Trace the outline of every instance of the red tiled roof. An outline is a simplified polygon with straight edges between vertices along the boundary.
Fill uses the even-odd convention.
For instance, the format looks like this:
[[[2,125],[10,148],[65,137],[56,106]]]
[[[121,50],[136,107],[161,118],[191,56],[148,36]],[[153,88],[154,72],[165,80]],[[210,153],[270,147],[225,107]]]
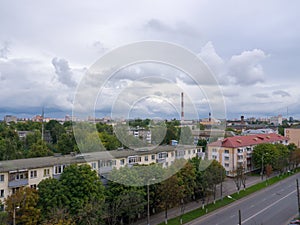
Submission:
[[[221,140],[208,144],[208,146],[224,147],[233,148],[249,146],[264,143],[276,142],[281,141],[288,140],[288,138],[280,135],[278,134],[270,133],[272,134],[260,134],[256,135],[240,136],[229,137],[222,140]]]

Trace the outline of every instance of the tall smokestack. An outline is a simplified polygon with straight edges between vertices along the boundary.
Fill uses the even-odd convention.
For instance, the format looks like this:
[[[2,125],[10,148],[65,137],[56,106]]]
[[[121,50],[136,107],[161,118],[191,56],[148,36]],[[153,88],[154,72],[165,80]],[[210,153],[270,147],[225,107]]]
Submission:
[[[183,123],[184,119],[184,94],[185,93],[181,92],[181,123]]]

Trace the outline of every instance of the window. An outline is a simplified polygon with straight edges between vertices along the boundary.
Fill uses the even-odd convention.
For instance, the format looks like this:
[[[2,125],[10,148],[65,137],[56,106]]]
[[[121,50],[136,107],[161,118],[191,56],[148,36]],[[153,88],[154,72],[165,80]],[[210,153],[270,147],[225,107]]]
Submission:
[[[5,177],[2,173],[2,175],[0,175],[0,182],[4,182]]]
[[[37,170],[32,170],[34,171],[30,171],[30,178],[36,178],[37,176]]]
[[[225,158],[224,156],[224,160],[229,160],[229,157],[227,155]]]
[[[224,152],[225,154],[229,154],[229,150],[225,150]]]
[[[35,189],[37,189],[37,185],[35,184],[31,185],[30,184],[30,188]]]
[[[97,169],[97,163],[96,162],[92,162],[91,165],[92,169],[95,169],[93,170]]]
[[[168,153],[164,152],[160,152],[162,153],[158,153],[158,159],[164,159],[168,157]]]
[[[146,161],[148,161],[148,156],[145,156],[144,159]]]
[[[218,156],[214,155],[213,154],[212,159],[217,159],[217,157]]]
[[[217,150],[218,149],[214,148],[213,147],[212,152],[217,152]],[[226,150],[225,149],[225,151],[226,151]]]
[[[225,167],[229,167],[229,163],[225,163],[224,165]]]
[[[44,173],[43,176],[46,177],[50,176],[50,169],[44,169]]]
[[[123,159],[120,160],[120,165],[124,165],[125,164],[125,160]]]
[[[172,152],[171,155],[171,157],[174,157],[174,152]]]
[[[0,192],[0,197],[3,198],[4,196],[4,189],[1,189]]]
[[[191,150],[188,150],[188,154],[191,154]]]
[[[134,164],[140,162],[141,162],[141,157],[137,156],[130,156],[132,157],[128,157],[128,163],[130,164]]]
[[[193,150],[193,154],[195,154],[195,150]]]
[[[155,155],[152,155],[151,158],[153,160],[155,160]]]
[[[63,165],[58,165],[60,166],[55,166],[55,174],[61,174],[62,173],[65,166]]]

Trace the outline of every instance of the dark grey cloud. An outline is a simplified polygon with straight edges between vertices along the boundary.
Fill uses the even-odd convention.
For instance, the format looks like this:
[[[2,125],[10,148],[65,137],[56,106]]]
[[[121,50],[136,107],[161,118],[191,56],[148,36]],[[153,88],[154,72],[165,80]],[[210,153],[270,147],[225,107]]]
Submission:
[[[53,58],[52,61],[52,63],[55,69],[55,74],[56,72],[58,81],[65,85],[69,87],[74,87],[77,85],[75,81],[73,79],[73,74],[71,68],[70,68],[67,60],[63,59]]]
[[[261,98],[269,98],[269,95],[265,93],[257,93],[253,95],[254,97]]]
[[[272,94],[274,95],[278,95],[282,97],[290,97],[291,96],[288,92],[281,90],[276,90],[278,91],[273,91]]]

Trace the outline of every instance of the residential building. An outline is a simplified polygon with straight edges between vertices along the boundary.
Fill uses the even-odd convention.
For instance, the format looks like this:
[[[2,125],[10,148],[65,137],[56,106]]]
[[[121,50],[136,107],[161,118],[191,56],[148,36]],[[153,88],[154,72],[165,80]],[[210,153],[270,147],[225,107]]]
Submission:
[[[145,148],[137,150],[119,150],[94,152],[90,153],[75,155],[76,154],[66,155],[61,155],[49,157],[34,158],[14,160],[2,161],[0,163],[0,200],[2,201],[21,187],[27,186],[34,188],[44,179],[50,177],[55,178],[59,178],[65,167],[71,164],[89,164],[91,168],[97,171],[100,177],[104,177],[115,168],[118,169],[125,166],[132,166],[136,164],[142,164],[147,165],[153,163],[160,163],[164,167],[169,167],[177,158],[190,159],[197,156],[204,158],[205,155],[201,147],[197,146],[160,146],[155,149]]]
[[[10,115],[6,115],[4,118],[4,121],[7,123],[13,122],[17,123],[17,117],[15,116]]]
[[[288,138],[274,133],[269,134],[265,134],[242,136],[238,136],[230,137],[208,144],[207,149],[207,156],[209,160],[215,159],[224,167],[226,171],[226,175],[230,176],[234,176],[234,171],[239,167],[243,167],[247,173],[254,170],[255,168],[252,161],[252,153],[255,146],[262,143],[273,143],[271,144],[280,143],[286,145],[288,144]]]
[[[261,134],[265,134],[276,133],[278,132],[270,128],[267,128],[263,129],[251,129],[245,130],[240,134],[244,136],[244,135],[248,135]]]
[[[272,124],[276,126],[282,125],[282,121],[283,121],[282,115],[277,115],[279,116],[274,116],[270,118],[270,124]]]
[[[289,138],[289,143],[294,143],[299,149],[300,147],[300,129],[294,128],[285,128],[284,131],[284,136],[288,138]]]

